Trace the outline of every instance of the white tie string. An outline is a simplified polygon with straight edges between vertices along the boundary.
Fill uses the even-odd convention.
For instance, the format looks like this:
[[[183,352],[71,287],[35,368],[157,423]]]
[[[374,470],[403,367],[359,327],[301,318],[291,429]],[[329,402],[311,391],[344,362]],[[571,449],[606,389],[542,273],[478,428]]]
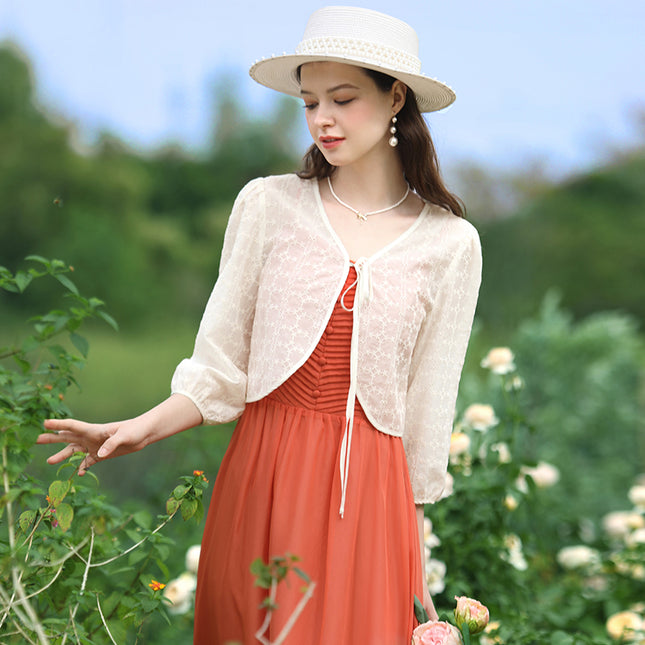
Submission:
[[[371,299],[373,294],[370,267],[367,258],[359,258],[354,264],[357,276],[355,281],[344,291],[341,297],[341,305],[345,311],[353,311],[353,323],[351,339],[350,360],[350,384],[347,399],[345,429],[341,445],[340,464],[341,495],[340,516],[344,517],[352,438],[357,387],[359,326],[360,312],[362,305],[368,303]],[[356,290],[353,307],[348,309],[344,303],[345,295],[356,285]]]

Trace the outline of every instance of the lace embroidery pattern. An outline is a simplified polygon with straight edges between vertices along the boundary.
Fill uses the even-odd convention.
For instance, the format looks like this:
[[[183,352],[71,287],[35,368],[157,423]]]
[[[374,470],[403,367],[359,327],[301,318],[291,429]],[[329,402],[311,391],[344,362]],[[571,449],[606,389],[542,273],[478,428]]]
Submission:
[[[283,382],[307,360],[321,336],[348,274],[349,258],[330,230],[319,205],[315,180],[302,180],[293,174],[254,180],[242,190],[234,206],[225,239],[220,274],[204,313],[192,357],[181,362],[173,376],[172,390],[191,397],[208,423],[220,423],[239,417],[246,402],[261,399]],[[371,296],[360,309],[356,393],[368,418],[379,431],[403,437],[416,503],[431,502],[439,498],[444,485],[457,390],[477,298],[481,269],[481,255],[478,235],[470,223],[436,207],[427,207],[413,233],[388,246],[385,252],[368,258]]]

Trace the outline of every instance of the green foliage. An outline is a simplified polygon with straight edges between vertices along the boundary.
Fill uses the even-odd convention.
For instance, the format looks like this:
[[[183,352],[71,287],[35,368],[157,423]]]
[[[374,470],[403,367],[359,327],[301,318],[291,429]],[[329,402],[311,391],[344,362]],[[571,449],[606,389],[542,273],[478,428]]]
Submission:
[[[294,115],[294,99],[278,104],[275,113],[256,121],[244,116],[241,106],[225,96],[218,107],[227,101],[236,119],[226,127],[220,122],[212,143],[200,154],[191,154],[175,145],[143,157],[106,133],[93,148],[80,151],[72,126],[53,119],[36,107],[35,89],[29,62],[13,47],[0,45],[0,178],[0,257],[7,265],[15,265],[28,253],[63,256],[79,270],[79,288],[100,294],[120,320],[132,324],[168,316],[174,319],[188,311],[191,317],[199,316],[216,275],[224,230],[234,198],[244,184],[253,177],[295,170],[296,161],[289,134]],[[0,304],[14,310],[36,302],[50,307],[47,293],[36,289],[32,295],[19,300],[3,297]]]
[[[56,479],[48,485],[27,473],[26,468],[32,456],[33,446],[46,418],[70,415],[64,399],[87,355],[88,343],[78,332],[85,319],[97,317],[116,327],[98,299],[83,297],[69,276],[71,269],[62,261],[30,256],[30,268],[13,273],[0,266],[0,289],[20,295],[36,281],[49,278],[62,287],[68,306],[31,318],[33,331],[20,341],[0,348],[0,446],[2,454],[2,496],[0,500],[0,635],[3,643],[65,643],[69,639],[87,644],[139,640],[145,622],[155,613],[167,618],[162,585],[151,577],[169,578],[166,562],[172,542],[160,532],[178,511],[185,520],[194,517],[199,521],[203,515],[202,496],[208,482],[200,471],[183,477],[168,501],[166,511],[154,522],[149,512],[126,513],[97,492],[97,478],[91,473],[81,479],[75,474],[84,455],[80,452],[58,468]]]
[[[507,329],[532,313],[533,303],[540,301],[549,289],[556,287],[563,293],[563,302],[578,318],[596,311],[617,309],[628,312],[640,319],[645,319],[645,285],[638,277],[645,274],[645,255],[642,251],[642,241],[645,237],[645,153],[640,151],[611,165],[572,179],[547,191],[524,207],[517,215],[496,222],[480,223],[484,256],[484,270],[480,314],[487,323]]]
[[[454,488],[428,510],[439,545],[432,536],[426,537],[434,558],[428,562],[429,572],[441,571],[436,561],[447,563],[447,572],[433,596],[438,609],[449,606],[454,595],[466,595],[484,602],[499,627],[496,642],[490,634],[486,643],[607,643],[605,623],[612,614],[632,608],[644,615],[645,607],[637,604],[645,595],[645,535],[635,532],[645,525],[645,504],[614,520],[625,527],[620,535],[606,533],[604,512],[625,508],[625,492],[634,482],[642,464],[635,458],[630,469],[626,467],[626,452],[634,444],[619,445],[622,471],[619,478],[611,459],[600,460],[600,455],[617,439],[605,430],[589,440],[598,442],[598,459],[592,461],[587,451],[579,455],[580,436],[572,436],[567,445],[566,424],[580,414],[585,431],[593,433],[594,416],[585,410],[587,399],[568,389],[568,370],[574,370],[583,390],[589,378],[606,386],[611,378],[618,380],[614,387],[598,387],[588,396],[598,398],[596,408],[628,406],[637,383],[628,379],[629,389],[617,373],[638,375],[638,362],[633,353],[639,347],[628,319],[613,314],[575,324],[552,301],[547,301],[541,318],[524,324],[515,339],[526,355],[517,352],[518,373],[512,359],[488,376],[479,389],[467,382],[466,391],[479,402],[466,406],[455,428],[449,469]],[[594,552],[586,567],[562,556],[562,547],[580,543]],[[634,407],[621,421],[621,430],[634,442],[638,428]],[[544,424],[562,414],[565,426],[552,431]],[[581,495],[581,488],[595,485],[591,501]],[[559,371],[548,359],[563,357]],[[492,352],[483,364],[493,369]],[[595,350],[595,360],[590,360],[590,348]],[[546,389],[545,399],[535,395]],[[559,399],[553,392],[562,389]]]

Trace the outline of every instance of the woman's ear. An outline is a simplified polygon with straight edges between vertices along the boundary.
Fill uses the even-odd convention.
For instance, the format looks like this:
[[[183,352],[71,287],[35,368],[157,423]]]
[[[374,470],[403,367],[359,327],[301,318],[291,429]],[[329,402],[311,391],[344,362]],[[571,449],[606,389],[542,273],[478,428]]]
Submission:
[[[392,102],[392,107],[394,114],[397,114],[403,107],[405,103],[407,91],[407,87],[401,80],[396,80],[392,86],[391,90]]]

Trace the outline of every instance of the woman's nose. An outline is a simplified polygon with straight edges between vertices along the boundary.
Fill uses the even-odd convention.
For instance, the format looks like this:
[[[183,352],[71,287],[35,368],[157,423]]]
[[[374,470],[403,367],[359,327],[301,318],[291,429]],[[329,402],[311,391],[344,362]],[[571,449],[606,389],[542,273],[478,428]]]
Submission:
[[[333,125],[334,121],[332,112],[329,108],[329,106],[324,105],[321,103],[316,111],[315,122],[318,127],[321,127]]]

